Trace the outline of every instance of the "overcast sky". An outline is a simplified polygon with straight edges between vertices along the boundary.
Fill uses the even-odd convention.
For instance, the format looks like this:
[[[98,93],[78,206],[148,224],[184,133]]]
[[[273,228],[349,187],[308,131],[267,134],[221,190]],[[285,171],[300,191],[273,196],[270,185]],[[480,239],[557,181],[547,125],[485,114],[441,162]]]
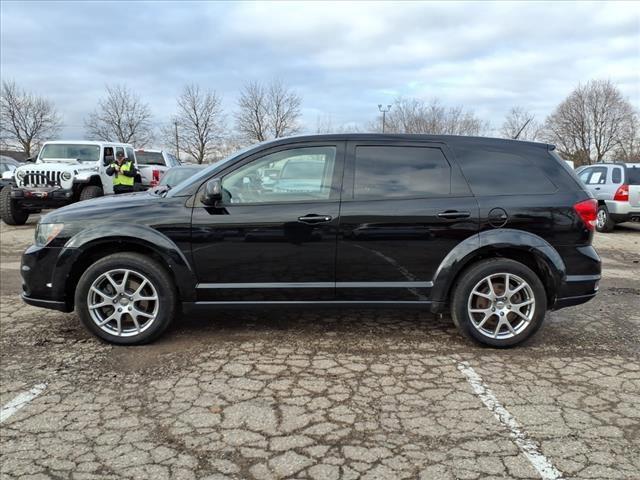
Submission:
[[[14,2],[1,1],[1,79],[14,79],[20,86],[53,99],[64,119],[63,138],[83,138],[83,118],[92,110],[106,83],[126,83],[151,105],[157,127],[168,122],[175,108],[175,98],[185,83],[194,82],[217,91],[222,96],[230,126],[239,88],[245,81],[280,78],[303,96],[303,123],[307,132],[314,132],[319,118],[330,118],[334,126],[353,123],[364,124],[376,117],[378,103],[392,103],[396,96],[438,98],[448,105],[463,105],[498,128],[509,108],[516,104],[532,110],[541,121],[577,84],[595,78],[612,79],[636,107],[640,109],[640,3],[535,2],[459,3],[321,3],[123,2]]]

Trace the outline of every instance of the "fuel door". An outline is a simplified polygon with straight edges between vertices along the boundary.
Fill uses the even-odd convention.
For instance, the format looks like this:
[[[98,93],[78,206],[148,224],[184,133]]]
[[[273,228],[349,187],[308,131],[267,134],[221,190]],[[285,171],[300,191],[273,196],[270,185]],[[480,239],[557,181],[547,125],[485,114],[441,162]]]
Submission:
[[[507,223],[508,217],[507,213],[504,209],[500,208],[493,208],[488,215],[488,222],[492,227],[497,228],[501,228]]]

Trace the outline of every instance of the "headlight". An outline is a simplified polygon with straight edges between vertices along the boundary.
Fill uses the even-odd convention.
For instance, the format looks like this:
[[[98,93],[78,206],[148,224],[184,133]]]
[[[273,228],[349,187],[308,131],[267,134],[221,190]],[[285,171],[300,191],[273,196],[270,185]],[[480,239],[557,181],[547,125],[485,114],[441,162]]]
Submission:
[[[38,246],[45,246],[58,236],[63,229],[64,224],[48,223],[38,223],[35,234],[35,244]]]
[[[62,180],[67,181],[71,179],[72,177],[71,173],[67,171],[63,172],[62,171],[61,178]]]
[[[17,170],[16,172],[16,176],[19,180],[23,180],[26,175],[26,172],[21,170]]]

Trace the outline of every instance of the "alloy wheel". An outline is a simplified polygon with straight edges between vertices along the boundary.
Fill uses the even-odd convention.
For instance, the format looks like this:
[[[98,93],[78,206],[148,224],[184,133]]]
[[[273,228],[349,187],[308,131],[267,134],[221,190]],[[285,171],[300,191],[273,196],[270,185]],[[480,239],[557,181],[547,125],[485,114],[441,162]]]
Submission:
[[[470,293],[467,306],[469,317],[474,328],[484,336],[495,339],[508,339],[520,334],[531,324],[535,311],[535,299],[532,288],[525,280],[518,276],[510,273],[497,273],[485,277],[476,284]]]
[[[607,214],[605,210],[601,208],[602,209],[599,209],[597,213],[597,217],[596,221],[597,225],[596,225],[598,229],[603,229],[607,222]]]
[[[122,337],[129,337],[138,335],[150,327],[155,321],[159,312],[159,300],[156,288],[146,276],[139,272],[128,269],[114,269],[101,274],[92,284],[89,290],[87,298],[87,306],[92,320],[100,329],[111,335]]]

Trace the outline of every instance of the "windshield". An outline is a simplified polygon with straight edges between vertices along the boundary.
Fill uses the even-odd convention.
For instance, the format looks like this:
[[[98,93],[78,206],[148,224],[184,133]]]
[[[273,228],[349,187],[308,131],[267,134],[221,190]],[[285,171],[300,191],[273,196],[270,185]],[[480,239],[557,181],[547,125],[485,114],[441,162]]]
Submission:
[[[165,161],[161,152],[136,151],[136,158],[139,165],[165,165]]]
[[[168,192],[167,196],[180,196],[184,190],[194,183],[204,181],[210,175],[213,170],[223,166],[228,163],[233,161],[240,156],[259,146],[260,144],[252,145],[238,151],[218,162],[205,168],[199,173],[192,176],[186,179],[174,187]]]
[[[84,162],[95,162],[99,160],[100,156],[100,147],[96,145],[70,144],[46,144],[42,149],[40,153],[40,160],[55,159],[75,159]]]
[[[163,176],[158,186],[165,186],[173,187],[193,175],[202,169],[199,167],[175,167],[166,172]]]

